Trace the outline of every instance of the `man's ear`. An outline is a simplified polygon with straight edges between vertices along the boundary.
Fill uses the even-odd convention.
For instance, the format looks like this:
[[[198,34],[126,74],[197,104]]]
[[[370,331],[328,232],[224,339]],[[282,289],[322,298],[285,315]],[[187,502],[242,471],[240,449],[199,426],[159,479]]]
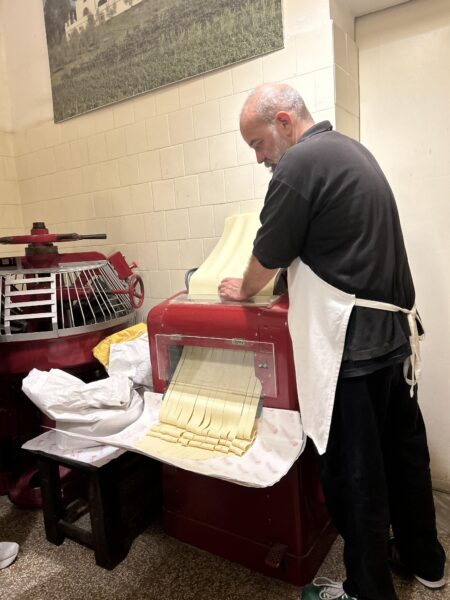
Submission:
[[[275,116],[275,121],[278,126],[282,129],[284,133],[290,134],[293,126],[293,122],[291,116],[288,112],[284,111],[278,111]]]

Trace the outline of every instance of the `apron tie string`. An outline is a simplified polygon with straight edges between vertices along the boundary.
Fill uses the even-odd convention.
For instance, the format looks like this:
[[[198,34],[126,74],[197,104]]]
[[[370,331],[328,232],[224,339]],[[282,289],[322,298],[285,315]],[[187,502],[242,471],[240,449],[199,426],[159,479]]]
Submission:
[[[411,355],[404,361],[403,371],[405,380],[410,387],[410,396],[413,397],[414,393],[414,387],[420,378],[421,370],[420,339],[423,339],[423,335],[419,335],[418,331],[417,322],[423,327],[420,317],[417,312],[415,304],[412,309],[407,309],[388,303],[357,298],[355,302],[356,306],[371,308],[393,312],[401,312],[407,315],[408,323],[410,331],[410,335],[409,339],[411,350]]]

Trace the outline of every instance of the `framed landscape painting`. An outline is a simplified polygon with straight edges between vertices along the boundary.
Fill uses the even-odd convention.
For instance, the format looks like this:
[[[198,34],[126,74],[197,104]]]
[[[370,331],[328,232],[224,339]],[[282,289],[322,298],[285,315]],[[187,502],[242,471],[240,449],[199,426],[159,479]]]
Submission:
[[[283,47],[282,0],[43,0],[50,69],[55,123],[106,105],[138,95],[154,89],[279,49]]]

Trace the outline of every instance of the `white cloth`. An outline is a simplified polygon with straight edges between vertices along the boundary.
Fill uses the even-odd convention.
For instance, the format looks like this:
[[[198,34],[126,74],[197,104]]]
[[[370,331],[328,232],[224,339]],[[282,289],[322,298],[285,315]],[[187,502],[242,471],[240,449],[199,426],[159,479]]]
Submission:
[[[148,334],[145,334],[133,340],[110,345],[109,362],[107,368],[108,374],[111,376],[117,375],[126,376],[132,381],[135,386],[142,386],[152,389],[152,384],[151,369]]]
[[[58,435],[58,442],[63,449],[81,448],[95,446],[101,443],[93,439],[118,433],[139,418],[143,409],[143,400],[132,387],[132,382],[125,376],[116,375],[87,384],[72,375],[60,370],[40,371],[34,368],[22,381],[22,389],[27,396],[42,412],[55,421],[57,429],[89,437],[84,439]]]
[[[288,269],[289,301],[288,324],[292,341],[298,396],[302,423],[304,431],[314,442],[320,455],[325,452],[328,440],[337,382],[342,360],[345,338],[350,315],[355,305],[396,312],[400,311],[407,314],[411,333],[410,340],[412,355],[405,361],[404,372],[406,381],[411,385],[411,394],[420,374],[420,353],[416,319],[417,315],[416,308],[407,309],[391,304],[369,300],[357,299],[355,295],[344,292],[323,281],[306,265],[297,258]],[[410,365],[412,372],[411,378],[407,377]]]

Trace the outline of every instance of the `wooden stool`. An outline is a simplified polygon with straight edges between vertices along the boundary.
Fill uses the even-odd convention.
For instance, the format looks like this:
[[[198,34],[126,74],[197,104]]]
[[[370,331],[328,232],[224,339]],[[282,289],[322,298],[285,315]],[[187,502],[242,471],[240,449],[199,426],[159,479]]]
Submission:
[[[125,558],[135,537],[141,533],[159,511],[161,506],[160,464],[152,459],[136,453],[128,452],[100,467],[70,459],[52,455],[39,451],[30,451],[37,456],[43,502],[43,512],[47,541],[60,546],[66,537],[94,549],[96,564],[107,569],[112,569]],[[65,508],[62,499],[59,465],[70,468],[86,480],[85,498],[80,497]],[[77,526],[76,521],[89,511],[92,531]]]

